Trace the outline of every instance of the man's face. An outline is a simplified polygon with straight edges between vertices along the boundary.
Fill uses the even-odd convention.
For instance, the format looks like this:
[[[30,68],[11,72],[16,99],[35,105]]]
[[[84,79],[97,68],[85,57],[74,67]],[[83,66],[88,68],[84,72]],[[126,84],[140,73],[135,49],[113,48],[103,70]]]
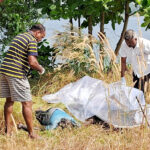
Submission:
[[[126,40],[125,41],[129,48],[130,47],[134,48],[136,46],[137,42],[137,38],[132,38],[134,39]]]
[[[43,31],[37,30],[34,35],[37,40],[37,42],[40,42],[45,36],[45,31]]]

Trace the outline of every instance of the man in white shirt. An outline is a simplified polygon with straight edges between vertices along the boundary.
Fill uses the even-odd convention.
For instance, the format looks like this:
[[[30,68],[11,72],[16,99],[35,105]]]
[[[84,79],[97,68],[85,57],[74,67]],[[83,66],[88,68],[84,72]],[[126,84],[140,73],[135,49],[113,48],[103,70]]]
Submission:
[[[131,64],[133,71],[133,82],[135,82],[135,83],[134,87],[140,89],[144,92],[144,87],[146,82],[149,81],[150,77],[150,41],[143,38],[137,37],[135,32],[134,31],[130,29],[125,32],[124,38],[125,40],[122,45],[119,53],[121,57],[121,79],[122,83],[126,84],[126,81],[124,77],[126,68],[126,61],[130,64]]]

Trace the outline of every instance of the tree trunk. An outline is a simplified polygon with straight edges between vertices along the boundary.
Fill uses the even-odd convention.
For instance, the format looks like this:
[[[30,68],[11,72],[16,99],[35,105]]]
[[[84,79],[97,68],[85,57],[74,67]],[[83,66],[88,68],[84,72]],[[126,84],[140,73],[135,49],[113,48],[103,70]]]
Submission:
[[[121,45],[124,39],[124,35],[127,28],[129,16],[129,0],[126,0],[125,5],[125,19],[123,29],[121,35],[121,36],[118,42],[115,50],[115,54],[118,55]]]
[[[81,35],[81,23],[80,19],[81,19],[79,15],[78,17],[78,32],[80,37]]]
[[[71,18],[69,19],[70,27],[71,35],[75,35],[73,33],[73,19]]]
[[[88,19],[88,31],[90,43],[91,47],[93,47],[92,40],[92,16],[89,16]]]
[[[100,15],[100,33],[101,31],[104,35],[104,21],[105,13],[103,11]]]
[[[104,31],[104,24],[105,14],[106,13],[102,12],[100,14],[100,32],[104,34],[105,34]],[[101,44],[101,38],[100,41],[100,52],[102,50],[103,46],[102,42]]]
[[[92,35],[92,16],[89,16],[88,19],[88,34],[91,35]]]

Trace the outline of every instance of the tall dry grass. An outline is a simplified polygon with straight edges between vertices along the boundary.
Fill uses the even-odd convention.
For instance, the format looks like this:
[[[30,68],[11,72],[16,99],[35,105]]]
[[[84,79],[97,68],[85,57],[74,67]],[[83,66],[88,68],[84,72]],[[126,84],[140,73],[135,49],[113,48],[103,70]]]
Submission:
[[[15,130],[13,130],[13,136],[8,138],[4,135],[2,135],[3,129],[3,125],[1,124],[0,146],[1,150],[40,150],[40,149],[47,150],[102,150],[129,150],[133,149],[138,150],[147,150],[150,148],[149,144],[150,136],[149,130],[150,131],[147,127],[139,128],[141,127],[130,129],[125,129],[118,131],[109,130],[103,129],[101,125],[96,125],[82,126],[81,128],[73,129],[65,129],[63,130],[59,128],[55,130],[49,131],[39,131],[35,130],[35,132],[41,136],[42,138],[37,140],[33,140],[29,139],[27,133],[19,130],[17,134]],[[52,105],[44,103],[43,103],[40,98],[34,97],[33,102],[34,100],[34,105],[33,110],[35,110],[40,107],[39,106],[43,109],[47,109]],[[18,103],[15,107],[15,113],[13,114],[16,121],[17,122],[23,122],[23,118],[21,116],[21,109]],[[35,119],[34,120],[34,126],[39,126],[37,127],[41,128]],[[1,109],[2,107],[2,101],[4,101],[5,100],[1,100]],[[57,106],[58,108],[62,105],[58,104]],[[1,119],[1,123],[2,123],[3,119],[2,117]],[[1,110],[1,115],[2,113],[2,108]]]

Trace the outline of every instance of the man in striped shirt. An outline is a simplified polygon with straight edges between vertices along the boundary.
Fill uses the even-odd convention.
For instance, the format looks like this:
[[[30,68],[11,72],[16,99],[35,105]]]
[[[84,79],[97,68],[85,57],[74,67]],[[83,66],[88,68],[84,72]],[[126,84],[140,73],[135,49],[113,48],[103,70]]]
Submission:
[[[10,119],[13,109],[13,107],[14,101],[18,101],[22,103],[22,110],[25,121],[27,125],[28,130],[30,138],[34,138],[38,137],[33,133],[32,111],[32,105],[30,87],[27,77],[30,67],[36,70],[40,73],[38,74],[43,74],[45,70],[38,62],[37,59],[38,54],[37,49],[37,42],[41,41],[45,36],[45,27],[41,24],[34,24],[29,31],[22,34],[20,34],[14,38],[6,55],[0,69],[0,97],[2,98],[6,98],[6,101],[4,107],[4,112],[6,131],[7,135],[10,135],[11,131],[11,124]]]

